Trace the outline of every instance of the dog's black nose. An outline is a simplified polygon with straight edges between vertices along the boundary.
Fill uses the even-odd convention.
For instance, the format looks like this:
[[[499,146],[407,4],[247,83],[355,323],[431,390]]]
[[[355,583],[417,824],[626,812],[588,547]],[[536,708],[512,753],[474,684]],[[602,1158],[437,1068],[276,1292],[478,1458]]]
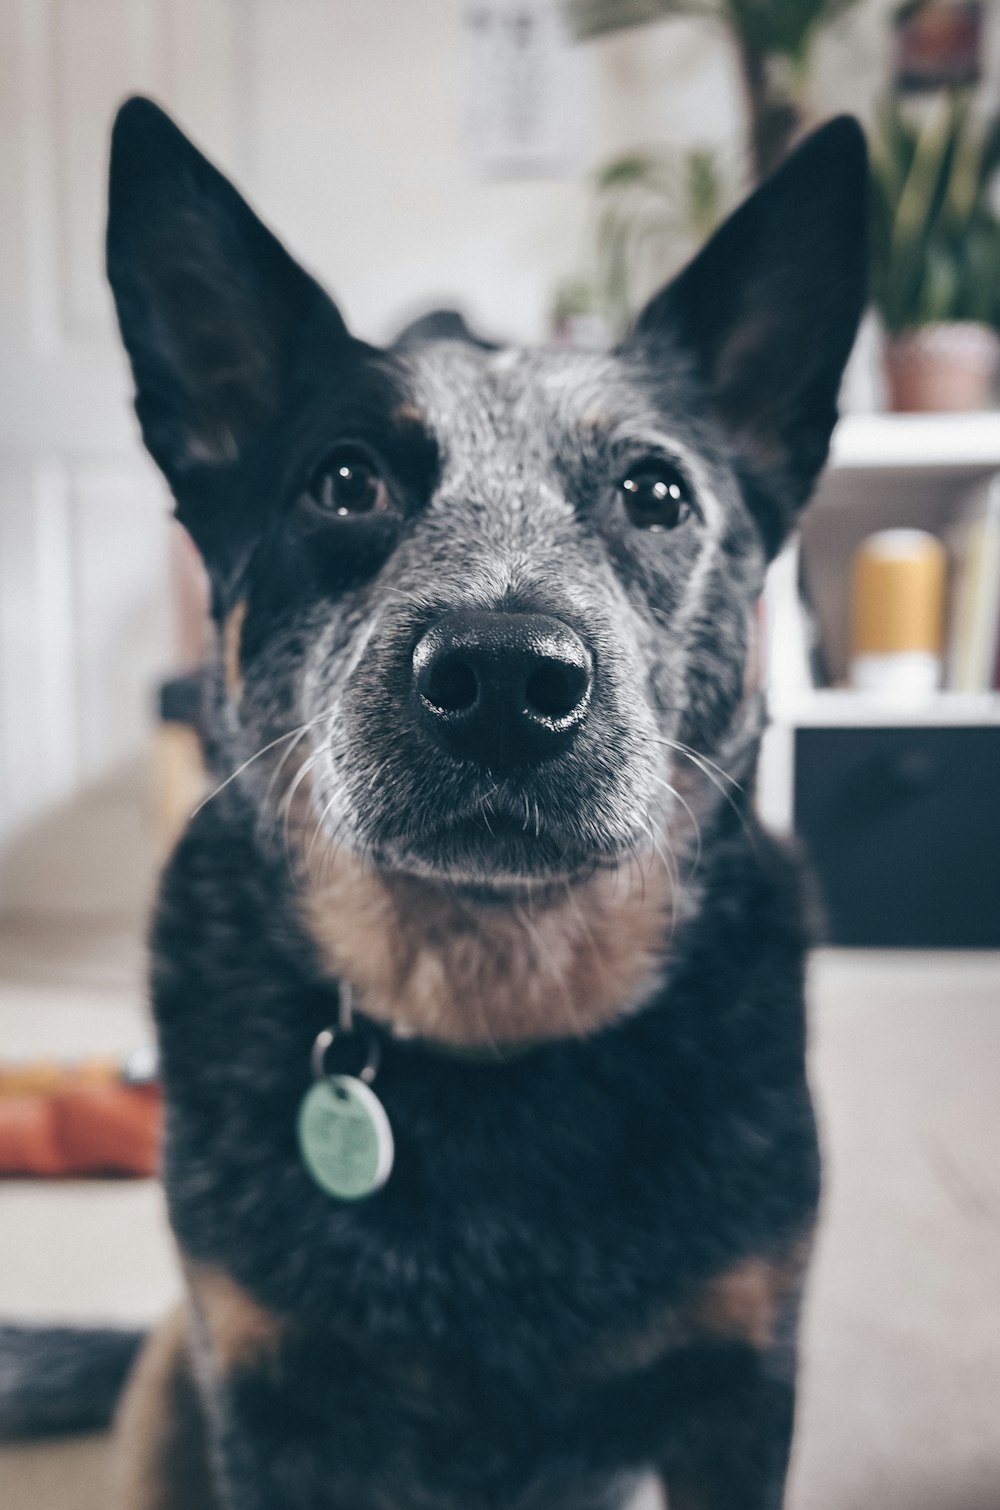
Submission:
[[[560,752],[586,717],[592,686],[592,658],[580,637],[560,619],[543,615],[495,612],[455,612],[440,619],[419,640],[413,654],[414,682],[422,721],[435,740],[452,755],[497,771],[533,764]]]

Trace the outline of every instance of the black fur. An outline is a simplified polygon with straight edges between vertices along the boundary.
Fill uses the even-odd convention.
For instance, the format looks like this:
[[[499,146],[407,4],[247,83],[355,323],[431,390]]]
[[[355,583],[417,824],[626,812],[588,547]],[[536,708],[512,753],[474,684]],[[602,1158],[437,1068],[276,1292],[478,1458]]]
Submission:
[[[809,1238],[819,1188],[816,1140],[804,1069],[803,959],[807,943],[795,866],[757,829],[748,803],[761,715],[744,683],[750,629],[765,567],[826,457],[839,380],[864,298],[864,151],[857,126],[842,120],[820,131],[732,220],[612,354],[506,353],[420,328],[388,353],[365,347],[223,179],[149,102],[131,101],[118,118],[113,152],[108,261],[146,438],[208,563],[219,625],[239,602],[238,687],[215,670],[211,740],[222,789],[194,820],[167,870],[153,933],[153,988],[167,1094],[166,1182],[173,1228],[190,1260],[223,1271],[285,1326],[279,1353],[256,1365],[202,1371],[223,1502],[233,1510],[331,1506],[331,1510],[607,1510],[648,1465],[707,1510],[764,1510],[780,1503],[793,1415],[796,1284],[788,1286],[766,1338],[697,1320],[709,1286],[748,1261],[778,1267]],[[491,907],[537,913],[583,896],[601,871],[653,873],[667,845],[682,873],[654,970],[598,1032],[541,1043],[520,1058],[475,1064],[386,1031],[377,1089],[396,1131],[397,1161],[385,1190],[359,1205],[341,1206],[313,1185],[296,1150],[295,1121],[315,1033],[335,1019],[338,985],[304,921],[305,840],[372,873],[460,900],[488,927]],[[495,776],[443,755],[423,733],[412,702],[412,648],[429,624],[456,607],[557,615],[583,639],[597,669],[586,722],[568,749],[535,768]],[[311,480],[341,442],[362,447],[386,483],[379,508],[361,519],[324,513]],[[674,528],[658,535],[628,522],[620,481],[650,456],[678,468],[693,503]],[[309,751],[308,823],[289,826],[282,758],[293,735]]]

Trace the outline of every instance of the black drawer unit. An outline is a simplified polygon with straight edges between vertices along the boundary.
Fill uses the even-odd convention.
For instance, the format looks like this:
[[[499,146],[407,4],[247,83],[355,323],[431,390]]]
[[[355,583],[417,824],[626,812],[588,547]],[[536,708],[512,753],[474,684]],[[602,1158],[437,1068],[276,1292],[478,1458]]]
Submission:
[[[794,736],[794,825],[816,872],[826,910],[828,941],[835,944],[889,947],[1000,948],[1000,725],[964,726],[799,727]]]

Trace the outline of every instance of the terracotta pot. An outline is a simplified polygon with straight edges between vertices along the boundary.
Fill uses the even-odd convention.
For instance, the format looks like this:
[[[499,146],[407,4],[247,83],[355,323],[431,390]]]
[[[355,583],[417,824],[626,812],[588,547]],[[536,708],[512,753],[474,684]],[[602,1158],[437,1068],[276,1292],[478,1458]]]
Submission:
[[[965,411],[989,408],[993,403],[995,381],[1000,361],[1000,337],[990,326],[972,321],[955,321],[918,327],[889,340],[886,352],[886,364],[891,408],[895,411]]]

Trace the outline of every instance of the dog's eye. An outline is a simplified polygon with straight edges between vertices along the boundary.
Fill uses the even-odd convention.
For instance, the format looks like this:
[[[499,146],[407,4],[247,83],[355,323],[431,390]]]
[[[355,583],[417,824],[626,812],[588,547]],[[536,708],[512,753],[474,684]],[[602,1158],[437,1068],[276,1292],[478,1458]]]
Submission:
[[[307,496],[316,507],[340,517],[382,512],[389,507],[388,489],[375,464],[364,452],[355,447],[343,446],[334,451],[314,474],[307,489]]]
[[[659,459],[647,459],[633,466],[621,481],[619,487],[629,519],[636,526],[650,530],[669,530],[681,523],[693,510],[693,495],[687,479],[676,465]]]

